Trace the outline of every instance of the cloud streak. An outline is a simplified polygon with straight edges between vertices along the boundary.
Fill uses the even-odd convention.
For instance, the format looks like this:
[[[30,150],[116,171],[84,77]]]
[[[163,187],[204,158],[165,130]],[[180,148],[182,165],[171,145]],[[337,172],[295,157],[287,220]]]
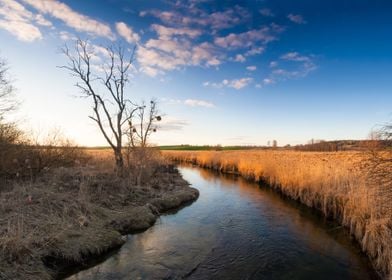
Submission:
[[[169,105],[184,105],[192,107],[197,107],[214,108],[216,107],[214,103],[210,102],[210,101],[198,99],[188,99],[184,100],[178,99],[170,99],[162,98],[162,102]]]
[[[277,83],[279,81],[283,81],[291,79],[304,78],[309,74],[317,69],[317,66],[312,55],[306,56],[301,54],[297,52],[289,52],[280,56],[279,61],[274,61],[270,62],[271,73],[268,77],[264,78],[262,83],[265,85],[269,85]]]
[[[302,16],[303,15],[295,14],[289,14],[287,17],[289,20],[297,24],[305,24],[307,23]]]
[[[0,28],[1,28],[7,31],[17,38],[18,40],[27,42],[31,42],[42,39],[42,33],[37,25],[46,26],[51,26],[51,23],[45,19],[42,15],[35,15],[19,3],[13,0],[0,0]]]
[[[204,100],[192,99],[186,99],[184,102],[184,104],[192,107],[200,107],[213,108],[216,106],[212,103]]]
[[[220,82],[216,83],[217,82],[210,82],[208,81],[203,83],[203,86],[207,87],[218,88],[218,89],[226,87],[231,88],[235,88],[233,89],[239,90],[248,86],[253,80],[253,78],[242,78],[238,79],[235,79],[231,80],[225,79]]]
[[[132,30],[133,29],[126,24],[127,23],[121,22],[117,22],[116,25],[116,30],[121,37],[125,39],[128,43],[136,43],[140,41],[140,36]]]
[[[159,130],[164,131],[176,131],[183,130],[183,128],[189,125],[189,122],[185,120],[181,120],[173,118],[167,117],[169,118],[163,118],[163,119],[159,125]]]
[[[275,30],[269,27],[264,27],[259,29],[254,29],[246,32],[240,33],[230,33],[229,35],[222,37],[218,37],[214,39],[214,43],[218,46],[224,48],[230,49],[249,48],[254,47],[257,43],[266,44],[277,39],[276,34],[275,34],[277,30]]]
[[[80,32],[85,32],[94,35],[107,38],[112,40],[115,38],[109,25],[106,24],[82,14],[75,11],[67,5],[56,0],[21,0],[25,3],[29,5],[41,13],[49,15],[63,22],[68,26]]]

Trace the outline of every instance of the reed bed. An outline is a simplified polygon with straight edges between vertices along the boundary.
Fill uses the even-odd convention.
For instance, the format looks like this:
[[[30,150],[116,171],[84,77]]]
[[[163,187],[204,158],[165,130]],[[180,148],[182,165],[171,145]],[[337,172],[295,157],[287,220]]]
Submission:
[[[391,207],[392,201],[385,196],[385,189],[388,194],[392,194],[392,185],[384,186],[383,192],[379,192],[379,186],[377,182],[369,180],[369,171],[365,170],[368,154],[361,152],[310,152],[267,150],[250,150],[246,151],[165,151],[164,155],[171,160],[196,164],[202,167],[211,169],[226,173],[236,173],[250,180],[265,182],[281,193],[306,205],[320,210],[325,216],[333,218],[349,229],[350,232],[360,244],[375,266],[385,279],[392,279],[392,216]]]

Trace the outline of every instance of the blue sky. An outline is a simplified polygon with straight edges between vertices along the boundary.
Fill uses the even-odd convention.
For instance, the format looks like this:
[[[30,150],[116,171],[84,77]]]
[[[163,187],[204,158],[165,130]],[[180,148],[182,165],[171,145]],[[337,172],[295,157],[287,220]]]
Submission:
[[[58,66],[67,62],[58,50],[66,43],[71,44],[75,37],[87,39],[96,47],[119,43],[130,48],[136,46],[135,62],[132,81],[128,89],[128,97],[136,101],[157,98],[164,116],[161,128],[151,140],[157,144],[181,144],[266,145],[267,141],[276,139],[280,145],[305,143],[310,139],[364,139],[374,126],[392,120],[392,32],[392,1],[336,0],[325,1],[291,0],[218,1],[206,0],[164,1],[120,0],[83,1],[33,0],[0,0],[0,55],[8,61],[19,97],[23,102],[18,118],[24,126],[44,134],[51,127],[61,128],[65,134],[81,145],[104,145],[105,141],[94,124],[87,118],[91,108],[88,100],[79,98],[72,77]]]

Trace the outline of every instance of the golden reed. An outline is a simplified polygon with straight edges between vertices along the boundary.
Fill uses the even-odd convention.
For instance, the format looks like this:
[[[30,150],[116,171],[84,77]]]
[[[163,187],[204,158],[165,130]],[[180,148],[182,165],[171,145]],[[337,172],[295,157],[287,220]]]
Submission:
[[[328,217],[332,217],[350,230],[350,232],[361,245],[364,252],[369,256],[377,270],[382,273],[385,278],[392,279],[392,216],[390,211],[383,211],[390,208],[391,201],[380,198],[376,187],[371,186],[365,175],[366,174],[360,166],[365,159],[366,154],[359,152],[335,152],[331,153],[319,152],[313,152],[258,150],[249,150],[247,151],[163,151],[164,155],[167,159],[195,164],[201,167],[228,173],[236,173],[248,179],[256,181],[263,181],[282,193],[307,205],[320,210]],[[390,205],[379,205],[381,203]]]

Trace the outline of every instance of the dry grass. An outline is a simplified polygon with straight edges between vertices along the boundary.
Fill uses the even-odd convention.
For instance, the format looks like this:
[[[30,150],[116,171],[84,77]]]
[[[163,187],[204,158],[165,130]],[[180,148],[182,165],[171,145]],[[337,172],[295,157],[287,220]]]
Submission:
[[[392,275],[392,223],[391,200],[385,198],[392,193],[392,185],[383,185],[380,193],[381,183],[369,179],[368,172],[364,168],[368,159],[368,154],[357,152],[335,152],[331,153],[283,151],[168,151],[163,153],[168,159],[193,163],[205,168],[209,168],[223,172],[237,173],[248,179],[258,181],[265,181],[280,192],[309,206],[321,210],[326,216],[334,218],[346,226],[372,260],[377,269],[386,275]],[[388,169],[385,176],[392,176],[392,170]],[[383,156],[391,157],[390,153]]]
[[[21,178],[7,180],[0,190],[0,279],[52,279],[58,270],[59,263],[77,264],[119,245],[124,242],[120,235],[133,231],[147,228],[153,224],[159,212],[196,198],[197,191],[191,189],[178,173],[159,166],[146,168],[151,176],[144,178],[143,185],[136,185],[133,176],[119,178],[115,176],[112,151],[89,151],[85,152],[92,158],[86,163],[68,167],[50,168],[32,180]],[[178,199],[173,204],[167,205],[174,198]],[[54,270],[49,269],[45,264],[50,264]]]

